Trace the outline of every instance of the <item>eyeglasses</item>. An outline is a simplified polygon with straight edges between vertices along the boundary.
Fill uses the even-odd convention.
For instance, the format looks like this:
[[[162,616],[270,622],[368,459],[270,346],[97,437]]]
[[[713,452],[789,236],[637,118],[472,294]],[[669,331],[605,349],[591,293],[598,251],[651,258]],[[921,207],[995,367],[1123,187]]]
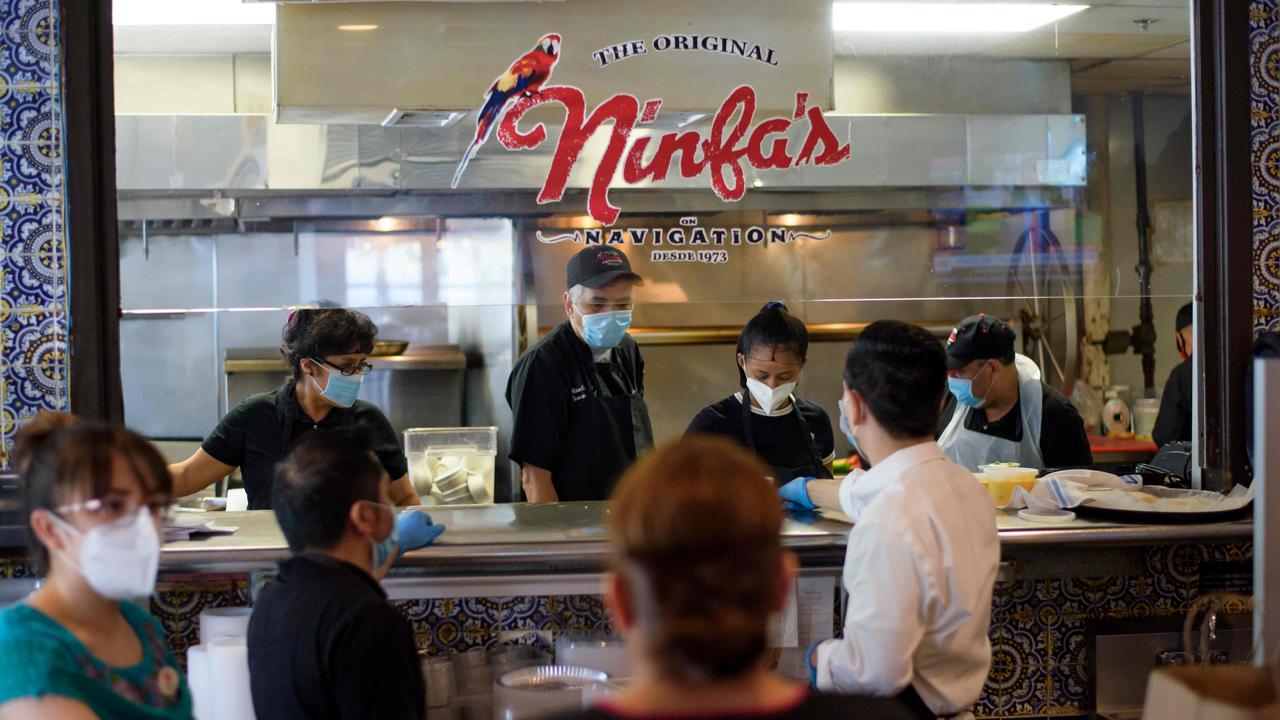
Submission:
[[[60,516],[72,512],[82,512],[101,522],[107,522],[135,515],[140,507],[146,507],[153,517],[168,521],[173,515],[177,506],[171,499],[158,497],[140,502],[132,498],[121,496],[116,497],[94,498],[75,503],[66,504],[55,508]]]
[[[357,375],[363,376],[368,374],[372,371],[373,367],[369,362],[363,362],[345,367],[338,366],[318,357],[313,357],[312,360],[327,367],[337,371],[342,375],[349,377]]]

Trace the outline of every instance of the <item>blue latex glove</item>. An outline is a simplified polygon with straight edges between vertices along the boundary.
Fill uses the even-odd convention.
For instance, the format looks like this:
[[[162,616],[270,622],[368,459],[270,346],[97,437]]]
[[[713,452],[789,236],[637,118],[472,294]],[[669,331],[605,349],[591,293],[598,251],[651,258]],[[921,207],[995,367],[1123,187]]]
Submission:
[[[809,672],[810,686],[817,690],[817,669],[814,663],[815,652],[818,646],[828,638],[823,638],[815,641],[807,647],[805,658],[805,663]]]
[[[779,494],[783,499],[808,510],[812,510],[817,507],[810,499],[807,490],[807,484],[814,477],[798,477],[788,482],[779,488]]]
[[[404,509],[399,512],[395,522],[398,535],[398,542],[401,553],[421,548],[430,544],[444,532],[446,528],[443,524],[434,524],[430,516],[424,511],[413,509]]]

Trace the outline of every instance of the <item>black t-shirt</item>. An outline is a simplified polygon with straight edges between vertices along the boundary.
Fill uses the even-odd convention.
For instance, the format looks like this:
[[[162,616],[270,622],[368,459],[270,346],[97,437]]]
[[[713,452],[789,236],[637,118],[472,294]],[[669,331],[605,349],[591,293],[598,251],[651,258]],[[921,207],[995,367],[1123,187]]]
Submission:
[[[248,397],[224,416],[202,445],[202,449],[217,461],[240,468],[251,510],[271,508],[271,490],[277,465],[284,460],[292,446],[305,434],[317,429],[332,430],[354,429],[364,434],[392,480],[397,480],[408,472],[408,464],[395,431],[383,413],[373,404],[358,399],[351,408],[333,408],[320,423],[313,422],[297,402],[294,383],[290,381],[276,390]]]
[[[307,552],[280,562],[278,582],[269,583],[262,588],[251,617],[247,638],[252,698],[257,717],[278,720],[308,720],[419,719],[425,715],[425,687],[412,630],[407,621],[390,605],[380,585],[363,569],[323,554]]]
[[[756,453],[772,468],[794,468],[814,462],[824,464],[834,459],[834,438],[829,416],[820,406],[796,397],[793,411],[782,415],[766,416],[752,411],[751,420]],[[742,419],[742,401],[739,395],[732,395],[698,412],[685,432],[723,435],[746,447],[746,441]],[[797,411],[803,415],[820,456],[812,461],[808,444],[801,435],[800,426],[796,416]],[[774,478],[781,483],[792,478]]]
[[[633,390],[643,398],[644,362],[637,344],[629,336],[611,350],[607,362],[595,362],[591,349],[566,322],[541,339],[520,357],[514,366],[507,385],[506,398],[514,416],[509,458],[519,464],[529,464],[550,471],[559,500],[601,500],[607,498],[619,473],[635,459],[637,452],[631,438],[615,438],[604,428],[594,437],[581,434],[572,438],[570,428],[577,407],[588,398],[597,383],[603,397],[627,395]],[[564,470],[572,456],[585,453],[594,455],[598,466],[609,468],[608,477],[570,477]],[[583,376],[588,367],[594,371],[595,379]]]
[[[1075,408],[1060,392],[1041,382],[1043,392],[1041,429],[1039,445],[1045,468],[1063,468],[1089,465],[1093,463],[1092,453],[1083,421]],[[1021,399],[1009,411],[995,422],[988,422],[982,409],[970,412],[964,425],[967,430],[1016,442],[1022,439]],[[948,394],[946,406],[939,417],[938,436],[947,427],[957,407],[955,396]]]
[[[587,710],[556,716],[557,720],[678,720],[685,718],[696,720],[909,720],[916,717],[899,702],[893,699],[829,694],[808,691],[796,701],[775,709],[761,708],[736,712],[705,712],[641,714],[621,711],[613,708],[606,703]]]
[[[1168,442],[1192,440],[1193,367],[1191,359],[1187,359],[1172,370],[1164,387],[1159,411],[1151,436],[1158,446],[1162,446]]]

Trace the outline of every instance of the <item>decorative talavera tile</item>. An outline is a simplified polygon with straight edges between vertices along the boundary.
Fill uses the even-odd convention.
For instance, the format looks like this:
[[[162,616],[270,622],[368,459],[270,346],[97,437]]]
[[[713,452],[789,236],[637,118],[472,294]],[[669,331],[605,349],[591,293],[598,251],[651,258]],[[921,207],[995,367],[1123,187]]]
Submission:
[[[29,74],[46,82],[54,82],[58,62],[57,41],[57,18],[56,3],[45,0],[0,0],[0,11],[3,15],[3,41],[9,55],[5,69],[12,68],[22,74]]]
[[[63,182],[62,158],[60,145],[51,142],[41,143],[21,141],[0,142],[0,172],[4,177],[13,178],[17,182],[37,187],[47,194],[60,188]]]
[[[1037,650],[1036,641],[1032,633],[1000,624],[992,626],[990,633],[992,656],[991,668],[981,697],[975,708],[975,713],[981,717],[1010,717],[1035,713],[1042,662]]]
[[[45,367],[64,366],[68,363],[67,348],[67,322],[65,312],[60,309],[46,312],[9,312],[0,318],[0,345],[3,349],[3,359],[8,366],[41,366]]]
[[[549,646],[560,633],[569,630],[608,630],[609,626],[602,600],[596,596],[531,596],[527,597],[459,598],[396,601],[392,604],[411,622],[418,646],[433,655],[445,655],[504,642],[525,642]]]
[[[1276,0],[1255,0],[1250,3],[1251,103],[1251,127],[1252,131],[1254,274],[1253,301],[1255,330],[1280,330],[1280,13]]]
[[[55,146],[61,143],[61,133],[58,122],[60,114],[60,101],[56,88],[35,87],[29,88],[19,86],[12,91],[4,105],[5,109],[0,119],[5,120],[3,138],[6,143],[51,146]]]
[[[218,576],[202,576],[197,579],[183,580],[170,580],[162,577],[157,584],[157,589],[151,600],[151,612],[163,625],[168,645],[185,669],[186,648],[199,643],[199,615],[204,609],[217,607],[246,606],[250,604],[249,577],[243,574],[230,574]]]
[[[64,230],[61,204],[42,204],[29,210],[12,207],[0,214],[0,264],[5,264],[10,257],[65,255]]]
[[[43,309],[62,308],[66,306],[66,258],[61,253],[48,253],[7,256],[3,291],[6,302],[3,307],[19,309]]]

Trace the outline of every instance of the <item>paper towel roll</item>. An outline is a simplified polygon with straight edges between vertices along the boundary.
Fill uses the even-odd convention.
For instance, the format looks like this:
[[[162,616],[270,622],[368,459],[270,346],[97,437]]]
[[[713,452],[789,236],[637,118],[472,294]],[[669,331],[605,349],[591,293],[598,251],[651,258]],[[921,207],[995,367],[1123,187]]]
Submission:
[[[247,648],[244,638],[224,638],[213,640],[208,649],[209,666],[212,671],[210,686],[215,689],[212,700],[212,715],[210,720],[256,720],[251,695]]]
[[[223,637],[234,637],[243,638],[247,637],[248,625],[252,611],[252,607],[220,607],[206,609],[200,613],[199,624],[200,644],[207,645],[216,639]]]
[[[187,664],[188,686],[192,699],[193,717],[197,720],[212,720],[212,703],[210,677],[209,659],[206,645],[196,645],[188,648],[187,653]]]

